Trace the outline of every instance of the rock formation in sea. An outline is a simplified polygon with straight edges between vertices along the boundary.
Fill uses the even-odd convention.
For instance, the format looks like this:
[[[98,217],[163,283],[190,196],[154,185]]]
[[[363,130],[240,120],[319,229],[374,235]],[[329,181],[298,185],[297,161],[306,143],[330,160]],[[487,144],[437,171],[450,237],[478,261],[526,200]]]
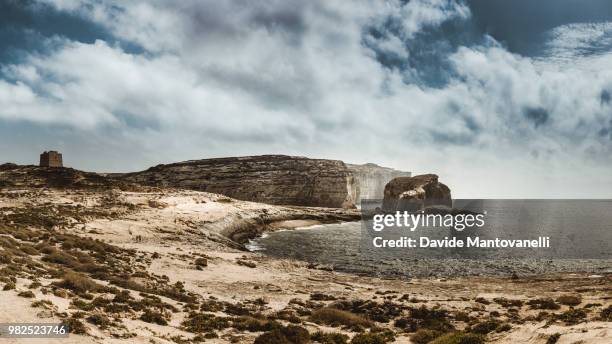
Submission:
[[[302,157],[279,155],[263,155],[259,156],[235,157],[195,160],[155,166],[144,171],[124,174],[115,174],[114,177],[145,185],[153,186],[176,187],[222,194],[236,199],[281,205],[316,206],[321,207],[350,208],[355,206],[356,192],[355,178],[344,162],[337,160],[313,159]]]
[[[399,177],[392,180],[385,186],[383,205],[383,211],[387,212],[404,211],[415,211],[423,209],[430,206],[442,206],[451,208],[452,204],[451,191],[446,185],[439,182],[436,174],[426,174],[412,177]]]
[[[362,165],[352,164],[347,164],[348,167],[352,172],[357,182],[355,184],[357,197],[357,201],[363,199],[378,200],[383,199],[385,187],[388,182],[397,177],[410,177],[411,173],[381,166],[371,163],[367,163]]]

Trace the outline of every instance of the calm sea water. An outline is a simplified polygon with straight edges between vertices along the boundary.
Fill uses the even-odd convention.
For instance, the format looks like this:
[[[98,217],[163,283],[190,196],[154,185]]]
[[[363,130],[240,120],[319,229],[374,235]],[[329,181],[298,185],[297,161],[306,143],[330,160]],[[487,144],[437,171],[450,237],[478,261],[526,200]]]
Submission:
[[[293,230],[283,230],[267,234],[250,242],[247,248],[275,257],[296,259],[318,264],[342,271],[372,275],[402,277],[427,276],[496,275],[527,275],[560,272],[587,272],[595,274],[612,272],[612,200],[481,200],[482,209],[486,211],[486,228],[477,234],[482,237],[512,239],[534,239],[540,236],[550,237],[552,247],[547,250],[536,249],[526,250],[492,249],[464,250],[442,249],[412,250],[403,248],[389,249],[376,249],[367,244],[371,234],[362,222],[322,225]],[[456,234],[452,231],[428,228],[419,234],[440,238],[458,234],[463,237],[476,234],[466,231]]]

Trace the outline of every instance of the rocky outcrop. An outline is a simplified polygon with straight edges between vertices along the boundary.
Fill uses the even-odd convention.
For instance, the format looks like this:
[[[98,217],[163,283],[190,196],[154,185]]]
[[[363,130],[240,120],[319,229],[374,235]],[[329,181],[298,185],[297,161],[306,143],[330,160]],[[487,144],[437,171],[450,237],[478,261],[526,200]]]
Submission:
[[[236,199],[281,205],[292,205],[343,208],[355,207],[355,181],[351,172],[342,161],[279,155],[255,156],[237,157],[195,160],[156,166],[142,172],[114,175],[116,178],[145,185],[153,186],[176,187],[222,194]]]
[[[399,177],[392,180],[385,186],[383,205],[383,211],[387,212],[404,211],[415,211],[423,209],[430,206],[437,206],[452,207],[452,201],[450,189],[445,185],[438,181],[438,176],[434,174],[427,174],[410,177]]]
[[[30,165],[19,165],[8,163],[0,165],[0,189],[41,188],[66,189],[103,189],[107,190],[116,189],[127,191],[140,191],[149,189],[151,188],[141,186],[107,177],[101,174],[90,172],[86,172],[70,168],[62,167],[42,167]]]
[[[361,165],[351,164],[346,164],[353,174],[357,182],[355,184],[356,189],[357,201],[364,199],[378,200],[383,199],[386,184],[393,179],[399,177],[411,177],[411,172],[400,171],[392,168],[384,167],[371,163]]]

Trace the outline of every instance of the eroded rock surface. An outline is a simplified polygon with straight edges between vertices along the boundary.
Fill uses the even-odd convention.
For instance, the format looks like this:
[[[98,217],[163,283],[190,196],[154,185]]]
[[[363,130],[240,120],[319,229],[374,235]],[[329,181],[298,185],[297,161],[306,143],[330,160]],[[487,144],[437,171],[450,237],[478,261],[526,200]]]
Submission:
[[[451,191],[446,185],[439,182],[436,174],[426,174],[412,177],[399,177],[392,180],[385,186],[384,194],[383,209],[386,212],[403,211],[416,211],[429,206],[441,206],[452,207]]]
[[[368,163],[363,165],[351,164],[347,164],[348,168],[352,171],[357,183],[355,183],[356,188],[355,192],[357,195],[357,201],[363,199],[378,200],[383,199],[385,187],[388,182],[398,177],[410,177],[411,173],[377,165],[372,163]]]
[[[355,180],[352,173],[342,161],[279,155],[252,156],[196,160],[156,166],[141,172],[130,173],[115,176],[124,180],[152,186],[176,187],[222,194],[236,199],[282,205],[290,205],[347,208],[354,207],[356,198]]]
[[[86,189],[102,189],[143,190],[140,186],[107,177],[101,174],[91,172],[87,172],[65,167],[42,167],[30,165],[18,165],[10,163],[0,165],[0,189],[5,188],[33,188]]]

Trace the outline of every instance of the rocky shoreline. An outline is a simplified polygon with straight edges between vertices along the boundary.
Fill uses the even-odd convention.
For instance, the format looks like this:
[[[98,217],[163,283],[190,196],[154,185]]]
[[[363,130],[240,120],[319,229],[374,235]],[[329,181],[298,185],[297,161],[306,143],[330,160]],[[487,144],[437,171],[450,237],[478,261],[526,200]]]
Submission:
[[[471,343],[543,343],[556,336],[560,343],[608,343],[612,332],[610,288],[612,275],[560,274],[513,278],[485,277],[386,279],[331,271],[325,267],[287,259],[276,259],[243,250],[238,242],[266,230],[317,223],[355,219],[358,211],[277,206],[236,200],[222,195],[174,189],[148,188],[110,182],[92,175],[72,174],[70,178],[57,179],[55,188],[40,187],[48,176],[41,171],[31,178],[11,170],[13,182],[0,191],[0,312],[0,322],[61,322],[70,324],[72,332],[68,339],[47,340],[51,343],[274,343],[271,338],[284,338],[291,343],[423,343],[435,340],[442,344],[471,339]],[[35,340],[6,339],[6,343],[35,343]]]

